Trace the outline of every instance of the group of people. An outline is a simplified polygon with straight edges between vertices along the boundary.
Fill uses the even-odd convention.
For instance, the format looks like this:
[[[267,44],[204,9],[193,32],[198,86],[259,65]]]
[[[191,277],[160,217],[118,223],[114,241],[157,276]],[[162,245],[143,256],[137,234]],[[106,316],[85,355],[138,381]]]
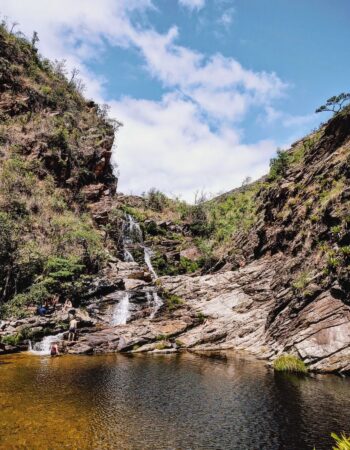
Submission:
[[[68,342],[74,341],[76,340],[77,334],[78,322],[76,318],[75,313],[70,313],[69,322]],[[50,353],[52,357],[61,355],[60,354],[58,344],[58,342],[53,342],[50,349]]]
[[[69,326],[68,337],[68,341],[75,341],[77,336],[77,332],[78,322],[76,317],[76,313],[71,300],[70,299],[66,299],[63,305],[59,301],[59,296],[55,294],[55,296],[47,300],[41,305],[37,308],[37,312],[40,316],[44,316],[49,313],[51,313],[60,308],[64,312],[68,312]],[[59,346],[59,342],[53,342],[50,348],[50,352],[51,356],[60,356]]]
[[[37,314],[41,316],[45,316],[46,314],[53,313],[57,309],[62,307],[62,311],[68,311],[73,308],[72,300],[68,299],[67,299],[63,305],[59,302],[59,297],[60,296],[56,295],[51,298],[46,300],[45,303],[41,304],[37,309]]]

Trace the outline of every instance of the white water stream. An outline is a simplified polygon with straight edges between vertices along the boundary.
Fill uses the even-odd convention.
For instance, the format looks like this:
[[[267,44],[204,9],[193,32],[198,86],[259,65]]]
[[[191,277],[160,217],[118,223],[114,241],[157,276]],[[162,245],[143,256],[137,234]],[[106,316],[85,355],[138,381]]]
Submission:
[[[140,225],[136,222],[132,216],[128,214],[127,217],[127,221],[126,225],[124,229],[124,245],[129,243],[133,244],[137,243],[141,245],[144,251],[144,260],[153,278],[157,279],[158,277],[153,267],[151,260],[152,255],[151,251],[148,247],[144,245],[143,234]],[[125,261],[130,262],[134,261],[132,254],[125,248],[124,255]]]
[[[51,350],[51,346],[53,342],[57,342],[62,340],[63,338],[64,333],[59,333],[61,334],[45,336],[42,341],[34,343],[34,345],[33,346],[30,340],[29,343],[29,352],[35,355],[42,356],[50,355]]]
[[[147,266],[151,274],[154,279],[157,279],[158,277],[153,267],[151,260],[151,253],[150,249],[145,246],[144,247],[144,259]]]
[[[158,311],[161,307],[163,304],[163,302],[161,298],[155,291],[153,294],[153,309],[151,314],[150,315],[150,319],[153,319]]]
[[[126,217],[126,221],[123,232],[124,252],[124,260],[127,262],[135,262],[131,252],[125,247],[129,244],[139,244],[139,246],[143,248],[144,254],[144,261],[154,281],[158,278],[151,261],[152,254],[151,250],[144,244],[143,234],[140,226],[129,213]],[[119,303],[115,307],[112,314],[111,325],[125,325],[130,315],[129,309],[130,301],[128,293],[125,293],[125,295]],[[152,305],[152,310],[150,316],[151,319],[155,317],[163,302],[156,292],[151,293],[146,293],[149,305]]]
[[[114,325],[124,325],[126,324],[130,314],[129,311],[129,305],[130,303],[129,298],[129,294],[126,292],[120,302],[115,305],[112,315],[111,324]]]

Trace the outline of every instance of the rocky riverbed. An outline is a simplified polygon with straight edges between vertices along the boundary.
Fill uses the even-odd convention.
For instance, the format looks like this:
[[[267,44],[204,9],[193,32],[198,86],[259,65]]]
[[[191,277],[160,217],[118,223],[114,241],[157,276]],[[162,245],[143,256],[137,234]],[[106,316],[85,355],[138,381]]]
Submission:
[[[61,343],[61,351],[74,354],[84,354],[118,352],[174,352],[185,349],[201,351],[234,349],[246,351],[261,359],[272,360],[283,352],[295,354],[308,363],[311,370],[325,372],[348,372],[350,368],[350,308],[332,296],[330,292],[323,292],[299,314],[294,315],[286,309],[277,320],[269,324],[270,316],[276,301],[283,302],[283,297],[288,292],[281,291],[274,297],[271,284],[283,264],[283,255],[256,261],[236,271],[228,271],[202,276],[192,276],[162,277],[154,282],[145,267],[133,262],[118,262],[111,265],[106,273],[107,278],[98,280],[90,298],[85,300],[85,306],[76,310],[79,323],[78,341],[68,343],[65,339]],[[48,317],[31,317],[16,321],[2,322],[0,335],[4,337],[10,335],[32,336],[35,341],[45,334],[57,334],[67,329],[68,313],[59,311]],[[113,324],[112,317],[126,293],[129,297],[128,314],[125,323]],[[28,341],[24,340],[20,345],[5,345],[1,352],[26,350]],[[163,303],[154,315],[155,306],[154,295],[163,296]]]

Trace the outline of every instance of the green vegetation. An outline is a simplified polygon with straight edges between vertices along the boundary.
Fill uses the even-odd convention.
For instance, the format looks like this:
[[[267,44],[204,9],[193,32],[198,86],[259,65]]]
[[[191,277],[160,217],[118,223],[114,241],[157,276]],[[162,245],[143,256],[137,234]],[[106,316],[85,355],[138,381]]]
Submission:
[[[280,149],[277,149],[277,155],[276,157],[271,159],[270,162],[270,171],[268,176],[268,180],[270,181],[274,181],[279,179],[285,176],[290,162],[288,153],[287,152]]]
[[[304,362],[295,356],[284,354],[286,355],[281,355],[276,358],[273,364],[274,371],[283,372],[308,373],[308,371],[307,367]]]
[[[201,323],[205,323],[204,322],[206,318],[206,317],[202,312],[198,312],[196,316],[198,321]]]
[[[151,188],[148,193],[144,196],[146,200],[146,204],[148,208],[154,211],[161,212],[168,206],[169,202],[169,201],[165,194],[164,194],[160,191],[154,188]]]
[[[8,31],[4,20],[0,25],[0,57],[1,89],[6,100],[0,112],[1,123],[0,130],[0,317],[23,317],[27,315],[27,306],[39,304],[54,294],[75,293],[79,298],[86,288],[87,277],[99,271],[106,263],[106,238],[112,239],[108,229],[105,234],[96,228],[89,215],[85,213],[85,202],[81,189],[87,184],[99,182],[95,170],[96,160],[99,151],[105,152],[106,146],[99,147],[106,139],[113,140],[114,130],[120,125],[107,119],[107,109],[85,101],[82,95],[82,84],[74,70],[68,79],[63,61],[52,63],[40,57],[35,47],[38,37],[34,34],[31,42]],[[94,156],[88,152],[90,148],[94,149]]]
[[[293,288],[301,293],[303,293],[310,282],[312,278],[312,274],[308,271],[302,271],[296,276],[292,285]]]
[[[337,446],[333,446],[332,450],[350,450],[350,437],[346,436],[345,433],[342,433],[340,437],[335,433],[330,434],[335,441]]]
[[[160,342],[156,344],[155,348],[158,350],[163,350],[167,348],[167,343],[165,342]]]
[[[328,111],[328,112],[332,112],[336,114],[340,113],[345,107],[348,102],[350,102],[350,93],[342,93],[336,96],[333,96],[327,100],[325,104],[316,109],[316,113]]]
[[[169,311],[172,311],[178,308],[182,305],[184,304],[184,302],[182,298],[174,294],[171,294],[166,296],[166,305]]]
[[[13,346],[17,346],[20,342],[22,339],[22,337],[20,333],[18,333],[14,335],[5,336],[1,338],[1,343],[7,345]]]

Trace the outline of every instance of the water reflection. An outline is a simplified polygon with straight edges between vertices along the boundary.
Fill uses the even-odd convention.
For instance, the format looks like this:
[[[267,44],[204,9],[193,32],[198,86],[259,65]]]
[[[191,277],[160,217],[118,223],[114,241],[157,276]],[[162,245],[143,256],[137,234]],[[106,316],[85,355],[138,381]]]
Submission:
[[[262,363],[231,354],[214,358],[190,354],[176,355],[127,357],[122,355],[87,357],[37,358],[22,354],[2,358],[0,368],[0,448],[48,448],[111,449],[286,449],[291,450],[312,449],[315,443],[318,450],[331,448],[330,431],[349,431],[350,417],[350,380],[329,376],[318,379],[275,374]]]

